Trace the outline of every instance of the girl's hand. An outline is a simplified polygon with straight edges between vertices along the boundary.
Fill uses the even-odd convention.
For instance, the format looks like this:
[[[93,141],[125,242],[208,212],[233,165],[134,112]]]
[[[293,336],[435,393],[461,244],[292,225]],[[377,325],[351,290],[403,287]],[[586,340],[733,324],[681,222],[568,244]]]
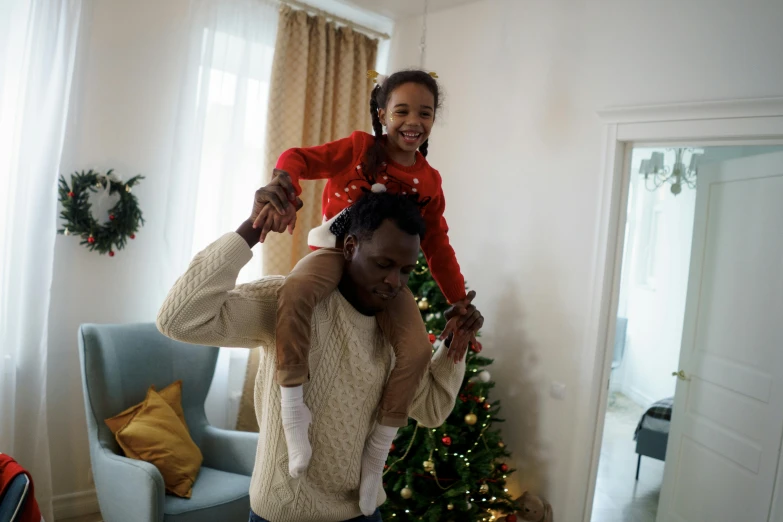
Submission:
[[[448,320],[447,324],[441,336],[442,340],[452,335],[451,343],[449,347],[449,355],[455,363],[463,359],[470,343],[476,341],[476,335],[483,325],[484,321],[483,317],[472,302],[476,295],[476,291],[470,291],[465,298],[455,303],[445,312],[445,316]]]

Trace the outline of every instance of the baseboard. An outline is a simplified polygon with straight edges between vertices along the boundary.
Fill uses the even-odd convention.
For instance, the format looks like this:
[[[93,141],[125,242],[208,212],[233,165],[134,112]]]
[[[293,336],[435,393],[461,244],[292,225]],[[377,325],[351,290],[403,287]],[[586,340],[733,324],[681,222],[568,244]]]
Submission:
[[[630,399],[637,404],[642,407],[647,408],[658,399],[653,399],[641,393],[635,388],[632,386],[628,386],[626,387],[622,387],[620,391]]]
[[[52,498],[53,509],[53,513],[55,520],[59,520],[69,518],[88,515],[95,514],[100,512],[96,490],[85,491],[72,493],[56,496]]]

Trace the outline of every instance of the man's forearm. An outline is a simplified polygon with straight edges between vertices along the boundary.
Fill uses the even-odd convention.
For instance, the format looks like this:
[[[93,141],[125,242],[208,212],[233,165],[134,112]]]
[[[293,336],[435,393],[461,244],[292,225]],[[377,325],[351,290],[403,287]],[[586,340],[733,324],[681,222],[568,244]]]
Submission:
[[[244,238],[233,232],[221,237],[198,254],[168,294],[158,314],[157,321],[158,328],[164,335],[180,341],[211,346],[254,347],[261,345],[273,345],[277,306],[277,287],[274,278],[245,285],[236,286],[237,275],[253,256]]]
[[[253,222],[250,220],[246,220],[237,228],[236,233],[240,235],[246,242],[251,249],[259,242],[260,236],[260,230],[253,228]]]

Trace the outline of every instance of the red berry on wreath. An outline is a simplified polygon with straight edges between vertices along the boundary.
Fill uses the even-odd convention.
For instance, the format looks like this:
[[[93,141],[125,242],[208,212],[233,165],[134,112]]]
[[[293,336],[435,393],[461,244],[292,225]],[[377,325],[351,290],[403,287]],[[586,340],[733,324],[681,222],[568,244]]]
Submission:
[[[93,236],[91,235],[87,238],[88,243],[93,244],[95,243],[95,240]]]
[[[517,522],[517,517],[515,514],[511,514],[506,517],[506,521],[509,522]]]
[[[442,443],[446,446],[450,446],[452,442],[452,441],[451,437],[447,436],[444,436],[442,439]]]
[[[108,255],[111,257],[114,257],[115,254],[114,251],[109,251]]]
[[[75,193],[73,191],[69,191],[68,194],[69,197],[71,198],[75,197]]]
[[[483,405],[483,407],[486,411],[487,410],[491,409],[491,404],[487,402],[486,401]]]
[[[481,343],[477,341],[476,342],[472,342],[470,346],[471,350],[476,353],[480,353],[483,349],[483,347]]]
[[[112,214],[110,214],[109,217],[109,219],[113,221],[115,218],[116,217]]]
[[[396,448],[395,444],[393,442],[390,447],[390,451],[394,451]]]
[[[508,472],[509,468],[507,464],[503,463],[504,464],[501,464],[499,469],[504,473]]]
[[[131,238],[129,239],[133,239],[131,240],[135,239],[136,235],[135,237],[135,234],[131,234],[129,237]]]

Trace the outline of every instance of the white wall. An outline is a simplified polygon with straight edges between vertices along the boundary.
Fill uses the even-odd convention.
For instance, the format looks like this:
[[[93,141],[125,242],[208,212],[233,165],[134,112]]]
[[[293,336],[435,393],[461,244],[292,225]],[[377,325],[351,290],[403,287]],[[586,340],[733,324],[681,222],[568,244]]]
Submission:
[[[92,13],[87,21],[82,60],[76,73],[75,96],[69,118],[62,169],[63,174],[87,168],[107,169],[113,167],[120,176],[128,177],[140,173],[147,177],[134,192],[138,197],[147,223],[128,246],[111,258],[87,251],[74,237],[57,236],[54,279],[50,313],[48,402],[54,496],[92,490],[88,476],[90,464],[77,347],[77,328],[83,322],[99,323],[153,321],[170,283],[160,278],[160,250],[166,193],[159,188],[169,168],[182,58],[177,29],[187,16],[187,3],[183,0],[139,0],[132,2],[120,0],[90,2]]]
[[[587,413],[577,410],[578,398],[586,394],[595,355],[584,339],[596,224],[602,127],[595,112],[609,106],[774,96],[783,95],[783,68],[777,66],[783,40],[778,21],[783,18],[783,2],[768,0],[664,0],[654,3],[631,0],[576,1],[572,0],[486,0],[430,15],[428,27],[427,67],[437,72],[447,91],[446,108],[431,137],[431,161],[443,174],[454,247],[486,318],[486,352],[497,359],[492,372],[499,385],[495,393],[505,404],[505,438],[522,470],[522,486],[544,484],[559,520],[577,521],[582,513],[590,455],[590,440],[575,440]],[[391,69],[417,65],[421,19],[400,22],[392,46]],[[566,400],[556,401],[548,395],[551,380],[568,384]]]

